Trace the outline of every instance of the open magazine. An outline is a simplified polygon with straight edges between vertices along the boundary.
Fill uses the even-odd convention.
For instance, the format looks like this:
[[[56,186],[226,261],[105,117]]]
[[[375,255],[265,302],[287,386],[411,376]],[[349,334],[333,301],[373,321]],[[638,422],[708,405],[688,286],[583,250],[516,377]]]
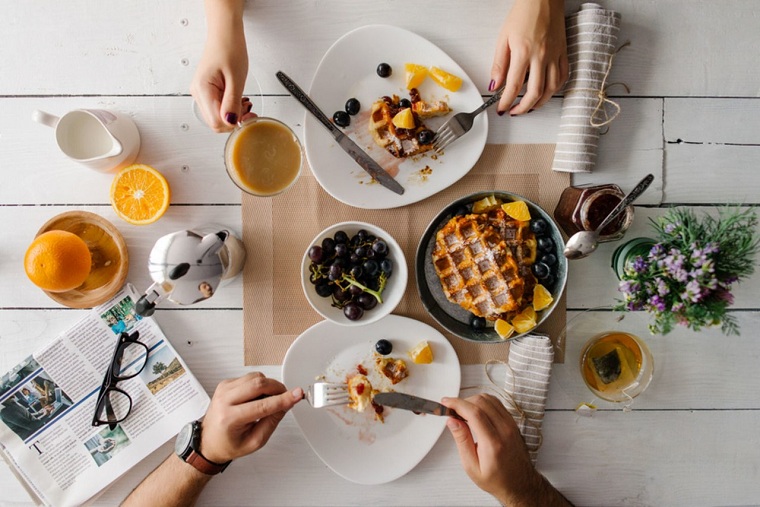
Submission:
[[[203,415],[209,403],[209,397],[152,318],[141,318],[134,313],[134,304],[137,299],[134,289],[129,285],[107,303],[90,311],[84,318],[45,347],[24,360],[0,378],[0,452],[38,504],[61,506],[83,504],[156,449],[178,433],[184,424]],[[128,417],[113,428],[108,425],[93,427],[92,422],[99,390],[111,361],[117,339],[121,332],[139,332],[139,339],[149,350],[147,364],[137,377],[118,382],[118,388],[127,392],[134,401]]]

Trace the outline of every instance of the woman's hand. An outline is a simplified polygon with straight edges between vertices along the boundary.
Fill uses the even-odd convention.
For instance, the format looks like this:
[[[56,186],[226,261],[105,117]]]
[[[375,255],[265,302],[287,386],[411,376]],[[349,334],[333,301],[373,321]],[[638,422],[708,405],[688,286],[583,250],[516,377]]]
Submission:
[[[519,115],[540,107],[548,101],[554,93],[560,89],[568,77],[567,49],[563,0],[515,0],[513,7],[503,23],[497,42],[495,55],[491,73],[490,91],[496,90],[506,82],[506,86],[496,110],[500,115],[507,111],[512,115]],[[522,89],[523,84],[527,84],[525,94],[518,104],[511,106]]]

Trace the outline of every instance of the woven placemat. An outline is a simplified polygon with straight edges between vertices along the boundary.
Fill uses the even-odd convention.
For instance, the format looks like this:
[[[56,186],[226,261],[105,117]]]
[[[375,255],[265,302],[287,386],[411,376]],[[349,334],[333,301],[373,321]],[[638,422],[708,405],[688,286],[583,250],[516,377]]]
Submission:
[[[303,293],[300,274],[301,259],[314,237],[326,227],[338,222],[353,220],[371,223],[384,229],[395,238],[405,253],[410,275],[404,298],[393,313],[428,323],[448,337],[455,349],[462,364],[483,364],[490,359],[507,360],[508,344],[477,344],[463,340],[445,331],[425,311],[418,294],[414,274],[414,259],[419,240],[430,222],[442,208],[458,198],[478,191],[497,190],[519,194],[539,204],[552,214],[561,193],[570,183],[570,174],[553,172],[551,168],[555,144],[525,144],[521,145],[487,145],[479,161],[468,174],[452,186],[425,200],[405,207],[386,210],[368,210],[351,207],[336,200],[324,191],[308,169],[303,170],[298,181],[285,193],[273,198],[257,198],[244,194],[242,200],[243,239],[248,255],[244,270],[243,312],[244,316],[244,359],[246,365],[280,365],[288,348],[299,334],[322,319],[310,306]],[[566,322],[565,296],[540,330],[556,341]],[[560,344],[555,354],[555,361],[563,362],[564,344]]]

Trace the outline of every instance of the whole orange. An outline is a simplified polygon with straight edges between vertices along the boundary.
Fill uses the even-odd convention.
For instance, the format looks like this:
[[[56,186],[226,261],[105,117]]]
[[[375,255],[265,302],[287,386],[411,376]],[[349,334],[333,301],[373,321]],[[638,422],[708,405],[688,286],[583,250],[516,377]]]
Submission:
[[[24,260],[25,271],[30,280],[39,287],[50,292],[62,292],[70,290],[82,285],[90,273],[92,260],[90,252],[85,242],[75,234],[66,231],[52,230],[37,236],[27,249]]]

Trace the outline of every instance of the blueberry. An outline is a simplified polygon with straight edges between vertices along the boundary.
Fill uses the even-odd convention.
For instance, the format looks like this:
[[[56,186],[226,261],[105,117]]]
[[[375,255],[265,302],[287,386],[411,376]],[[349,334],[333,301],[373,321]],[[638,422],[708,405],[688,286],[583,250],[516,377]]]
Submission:
[[[379,77],[385,78],[389,77],[392,73],[392,69],[390,65],[386,63],[380,63],[377,68],[377,73]]]
[[[346,127],[350,125],[350,116],[344,111],[336,111],[333,116],[334,123],[341,127]]]
[[[551,290],[555,282],[556,278],[550,273],[550,274],[542,279],[541,280],[541,284],[546,288]]]
[[[482,317],[474,316],[476,315],[471,315],[470,320],[470,325],[473,329],[478,330],[483,330],[486,326],[486,319]]]
[[[542,237],[537,239],[538,249],[545,252],[550,252],[554,250],[555,245],[552,239],[548,237]]]
[[[462,216],[470,214],[471,212],[470,208],[466,206],[462,205],[457,207],[453,214],[453,216]]]
[[[550,272],[549,267],[545,264],[541,262],[533,264],[532,269],[534,275],[539,279],[543,279],[549,276]]]
[[[544,264],[548,266],[552,266],[556,264],[557,262],[557,257],[552,253],[547,253],[540,257],[539,261]]]
[[[411,108],[412,106],[412,104],[410,100],[405,98],[399,100],[399,104],[398,104],[400,108]]]
[[[417,139],[419,143],[423,145],[427,145],[432,143],[434,138],[434,134],[431,130],[423,129],[417,133]]]
[[[548,223],[543,219],[539,218],[531,221],[530,228],[531,231],[538,235],[544,234],[548,229]]]
[[[348,114],[353,116],[359,113],[361,106],[360,102],[355,98],[350,98],[345,105],[345,110]]]
[[[385,339],[382,339],[377,341],[375,345],[375,349],[379,354],[383,355],[387,355],[391,353],[393,348],[391,342]]]

